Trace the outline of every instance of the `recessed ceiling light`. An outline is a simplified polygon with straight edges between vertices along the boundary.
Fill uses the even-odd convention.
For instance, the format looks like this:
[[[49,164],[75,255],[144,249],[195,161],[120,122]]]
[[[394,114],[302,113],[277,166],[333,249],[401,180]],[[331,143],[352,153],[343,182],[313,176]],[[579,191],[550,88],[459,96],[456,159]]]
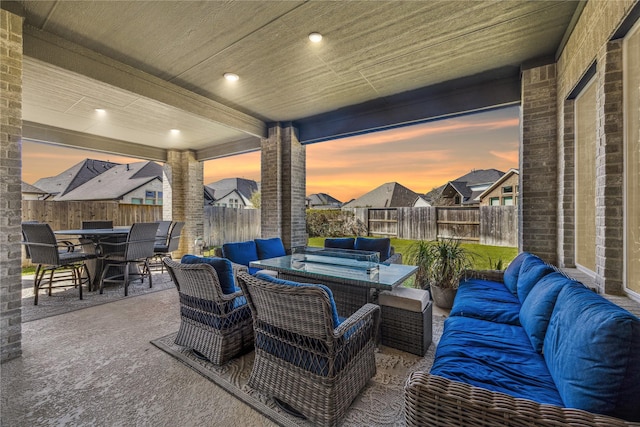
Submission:
[[[172,128],[174,129],[170,129],[170,132],[175,135],[175,134],[179,134],[180,132],[180,130],[178,129]]]
[[[321,41],[323,37],[320,33],[316,32],[313,32],[309,34],[309,40],[315,43],[317,43]]]
[[[101,114],[106,113],[106,110],[101,108],[97,108],[96,107],[95,112]]]
[[[237,81],[239,80],[239,76],[237,74],[228,72],[226,73],[224,73],[224,78],[229,81]]]

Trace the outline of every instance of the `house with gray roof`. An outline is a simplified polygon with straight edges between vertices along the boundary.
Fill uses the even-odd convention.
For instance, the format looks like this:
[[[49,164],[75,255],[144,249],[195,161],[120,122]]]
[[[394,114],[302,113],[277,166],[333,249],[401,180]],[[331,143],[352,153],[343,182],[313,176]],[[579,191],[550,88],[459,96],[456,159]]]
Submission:
[[[504,175],[504,172],[494,169],[482,169],[480,170],[473,170],[467,174],[445,184],[442,188],[438,205],[443,206],[479,206],[480,202],[480,196],[484,191],[490,187]]]
[[[22,200],[44,200],[48,196],[47,192],[23,181],[21,182],[22,190]]]
[[[324,193],[315,193],[307,196],[305,203],[307,208],[314,209],[334,209],[342,207],[342,202],[328,194]]]
[[[115,165],[76,188],[61,195],[56,196],[55,201],[116,201],[127,204],[162,205],[163,189],[162,181],[163,167],[155,162],[147,161]]]
[[[205,203],[212,205],[226,207],[242,208],[251,209],[255,208],[251,200],[253,194],[259,191],[259,184],[253,180],[242,178],[226,178],[206,185],[204,191]]]
[[[385,207],[413,207],[419,195],[406,187],[396,182],[390,182],[384,184],[365,194],[343,205],[343,207],[351,208],[362,207],[384,208]]]
[[[86,159],[80,162],[68,169],[55,176],[51,177],[42,178],[35,182],[34,186],[48,193],[53,200],[57,200],[57,197],[65,195],[88,182],[97,176],[117,165],[117,163],[92,159]]]

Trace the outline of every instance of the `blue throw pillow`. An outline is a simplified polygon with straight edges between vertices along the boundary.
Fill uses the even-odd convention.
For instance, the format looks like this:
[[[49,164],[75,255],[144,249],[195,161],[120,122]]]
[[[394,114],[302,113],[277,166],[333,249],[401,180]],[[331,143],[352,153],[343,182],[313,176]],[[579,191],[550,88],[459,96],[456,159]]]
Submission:
[[[517,282],[520,269],[524,260],[534,255],[527,252],[522,252],[509,264],[504,273],[503,279],[505,286],[509,289],[512,294],[517,295]]]
[[[299,287],[302,286],[306,286],[317,287],[324,290],[328,295],[330,302],[334,327],[334,329],[338,327],[342,322],[341,318],[338,315],[338,313],[334,298],[331,289],[324,285],[320,284],[312,284],[296,282],[277,278],[261,273],[257,273],[255,277],[269,282],[282,285]]]
[[[525,330],[530,340],[533,347],[538,353],[542,353],[543,349],[543,345],[549,322],[552,313],[558,296],[563,287],[572,281],[559,272],[555,272],[547,275],[540,280],[533,288],[522,305],[519,315],[520,323]]]
[[[354,250],[355,238],[327,238],[324,242],[324,247],[326,248],[347,249]]]
[[[383,262],[389,258],[390,254],[390,247],[391,247],[389,238],[373,238],[357,237],[354,245],[354,249],[358,250],[371,251],[377,251],[380,255],[380,262]]]
[[[221,288],[224,294],[230,294],[236,292],[233,270],[231,262],[227,259],[215,257],[207,258],[209,257],[200,257],[188,254],[182,257],[181,263],[188,264],[198,264],[203,263],[211,265],[217,273]]]
[[[265,239],[254,239],[256,245],[258,257],[260,260],[265,259],[278,257],[285,256],[286,252],[282,240],[278,237],[273,238]]]
[[[640,394],[640,319],[578,283],[574,282],[563,287],[557,299],[544,342],[544,357],[550,372],[554,379],[566,407],[582,409],[590,412],[612,416],[631,421],[640,421],[640,406],[637,401]]]
[[[517,286],[517,295],[521,303],[524,303],[528,295],[533,288],[539,281],[543,277],[556,271],[549,265],[536,256],[531,256],[526,258],[523,262],[518,275]]]
[[[251,261],[255,261],[259,259],[256,244],[252,239],[252,241],[228,243],[223,244],[222,251],[224,257],[235,263],[248,266]]]

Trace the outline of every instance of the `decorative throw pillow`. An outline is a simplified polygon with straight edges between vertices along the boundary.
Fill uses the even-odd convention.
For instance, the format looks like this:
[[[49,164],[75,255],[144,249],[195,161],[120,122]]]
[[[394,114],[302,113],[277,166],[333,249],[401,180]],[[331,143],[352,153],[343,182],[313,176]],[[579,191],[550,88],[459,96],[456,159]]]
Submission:
[[[254,239],[255,242],[259,259],[265,259],[278,257],[286,255],[286,251],[282,241],[278,236],[274,238],[264,239]]]
[[[215,257],[203,257],[187,254],[182,257],[181,263],[186,264],[200,264],[202,263],[211,265],[217,273],[221,288],[224,294],[230,294],[237,291],[234,278],[232,265],[230,261],[227,259]]]

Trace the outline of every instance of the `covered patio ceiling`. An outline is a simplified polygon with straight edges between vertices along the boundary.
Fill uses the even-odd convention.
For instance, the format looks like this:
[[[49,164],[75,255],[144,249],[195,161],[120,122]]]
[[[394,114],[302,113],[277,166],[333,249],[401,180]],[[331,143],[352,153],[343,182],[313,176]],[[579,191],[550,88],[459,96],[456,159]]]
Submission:
[[[580,1],[355,1],[349,2],[305,1],[87,1],[3,1],[0,7],[25,17],[23,80],[23,138],[162,161],[168,149],[194,149],[200,161],[259,149],[269,122],[294,122],[303,144],[394,126],[514,103],[520,100],[520,67],[555,61],[583,7]],[[241,80],[230,83],[223,78],[225,71],[238,74]],[[325,37],[316,45],[306,36],[315,31]]]

